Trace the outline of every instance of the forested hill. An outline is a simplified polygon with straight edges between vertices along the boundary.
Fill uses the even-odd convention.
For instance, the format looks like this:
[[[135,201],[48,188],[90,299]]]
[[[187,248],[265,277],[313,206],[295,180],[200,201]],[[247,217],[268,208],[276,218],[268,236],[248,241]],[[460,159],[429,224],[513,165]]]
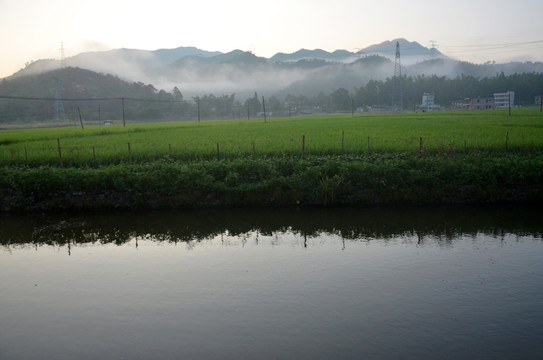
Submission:
[[[144,99],[155,100],[166,94],[168,100],[173,99],[171,95],[158,90],[151,85],[147,85],[140,82],[134,83],[127,82],[115,76],[102,74],[83,69],[68,67],[34,75],[14,77],[0,81],[0,123],[38,122],[61,118],[65,121],[73,116],[74,109],[83,109],[88,112],[90,108],[96,109],[100,108],[101,118],[120,118],[120,98]],[[74,99],[103,99],[94,101],[69,101]],[[57,98],[63,99],[62,108],[58,108]],[[93,114],[93,118],[97,117]]]
[[[88,70],[78,68],[68,67],[69,68],[59,69],[35,75],[14,77],[0,81],[0,95],[7,95],[15,97],[23,97],[54,98],[58,88],[60,97],[68,99],[71,98],[93,98],[116,97],[154,97],[157,90],[151,85],[146,85],[140,82],[136,83],[132,83],[122,80],[118,77],[111,75],[98,73]]]

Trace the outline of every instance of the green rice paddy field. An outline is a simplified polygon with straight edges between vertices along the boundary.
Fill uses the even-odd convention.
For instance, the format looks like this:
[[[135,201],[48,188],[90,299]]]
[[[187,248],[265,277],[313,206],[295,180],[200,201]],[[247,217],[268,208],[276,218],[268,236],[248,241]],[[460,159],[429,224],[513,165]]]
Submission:
[[[505,111],[417,113],[384,115],[342,115],[295,117],[242,120],[120,125],[13,130],[0,130],[0,211],[87,210],[177,208],[186,207],[397,204],[518,202],[540,204],[543,200],[543,114],[534,109],[514,109],[511,116]]]
[[[538,151],[543,149],[543,114],[536,110],[515,110],[510,117],[507,111],[454,112],[448,113],[418,113],[386,115],[360,115],[318,116],[287,118],[269,118],[265,124],[264,119],[146,124],[136,124],[84,127],[73,127],[0,131],[0,160],[3,165],[26,165],[30,166],[59,165],[58,145],[60,141],[63,165],[79,167],[92,165],[99,166],[130,162],[130,153],[133,162],[147,162],[161,159],[166,156],[179,161],[253,156],[306,155],[389,153],[416,154],[421,150],[421,137],[423,149],[426,153],[505,150],[516,151]]]

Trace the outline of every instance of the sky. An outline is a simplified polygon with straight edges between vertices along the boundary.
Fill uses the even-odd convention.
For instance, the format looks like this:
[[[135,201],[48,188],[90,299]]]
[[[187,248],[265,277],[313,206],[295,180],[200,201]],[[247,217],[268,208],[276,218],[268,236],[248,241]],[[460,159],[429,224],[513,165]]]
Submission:
[[[82,52],[126,48],[151,50],[192,46],[209,51],[228,52],[237,49],[254,52],[257,56],[270,57],[279,52],[291,53],[303,48],[333,51],[339,49],[353,51],[388,40],[404,38],[430,48],[433,43],[443,53],[456,59],[479,63],[490,61],[505,62],[514,60],[527,61],[543,61],[543,0],[432,0],[383,0],[379,1],[349,0],[263,0],[259,1],[239,0],[156,0],[152,1],[120,0],[0,0],[0,78],[10,75],[24,67],[27,62],[49,58],[60,59],[62,42],[65,56],[70,57]]]

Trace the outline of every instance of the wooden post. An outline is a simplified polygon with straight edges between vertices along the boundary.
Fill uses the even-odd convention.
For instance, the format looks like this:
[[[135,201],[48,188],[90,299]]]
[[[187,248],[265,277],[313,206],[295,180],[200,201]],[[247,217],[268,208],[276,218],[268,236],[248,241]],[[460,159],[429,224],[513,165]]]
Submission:
[[[220,155],[219,142],[216,143],[217,151],[217,160],[220,160]]]
[[[342,131],[342,136],[341,149],[342,154],[344,151],[344,131]]]
[[[305,135],[303,135],[302,140],[302,157],[306,156],[305,155]]]
[[[62,154],[60,142],[60,140],[61,139],[57,138],[57,142],[59,158],[60,167],[63,167]]]
[[[122,108],[122,115],[123,125],[123,129],[125,126],[125,109],[124,98],[121,98]]]
[[[96,168],[96,159],[95,148],[93,145],[92,149],[93,155],[93,164]]]
[[[83,122],[82,123],[82,118],[79,106],[78,107],[78,111],[80,123],[82,129],[84,129]]]
[[[132,163],[133,159],[132,160],[131,146],[129,142],[128,144],[129,160],[130,163]]]
[[[266,114],[265,101],[264,96],[262,96],[262,101],[263,109],[265,124],[267,123],[267,118]]]

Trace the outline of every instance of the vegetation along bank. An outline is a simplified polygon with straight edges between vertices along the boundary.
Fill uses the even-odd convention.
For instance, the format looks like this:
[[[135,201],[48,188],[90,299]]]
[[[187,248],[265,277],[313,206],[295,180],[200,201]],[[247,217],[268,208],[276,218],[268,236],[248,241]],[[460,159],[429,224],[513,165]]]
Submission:
[[[47,211],[125,209],[165,209],[198,207],[404,204],[424,204],[510,202],[539,203],[543,201],[543,151],[540,122],[542,118],[534,110],[514,117],[494,112],[487,114],[416,114],[393,116],[376,116],[275,119],[264,125],[261,121],[166,124],[132,127],[15,130],[0,133],[0,211]]]

